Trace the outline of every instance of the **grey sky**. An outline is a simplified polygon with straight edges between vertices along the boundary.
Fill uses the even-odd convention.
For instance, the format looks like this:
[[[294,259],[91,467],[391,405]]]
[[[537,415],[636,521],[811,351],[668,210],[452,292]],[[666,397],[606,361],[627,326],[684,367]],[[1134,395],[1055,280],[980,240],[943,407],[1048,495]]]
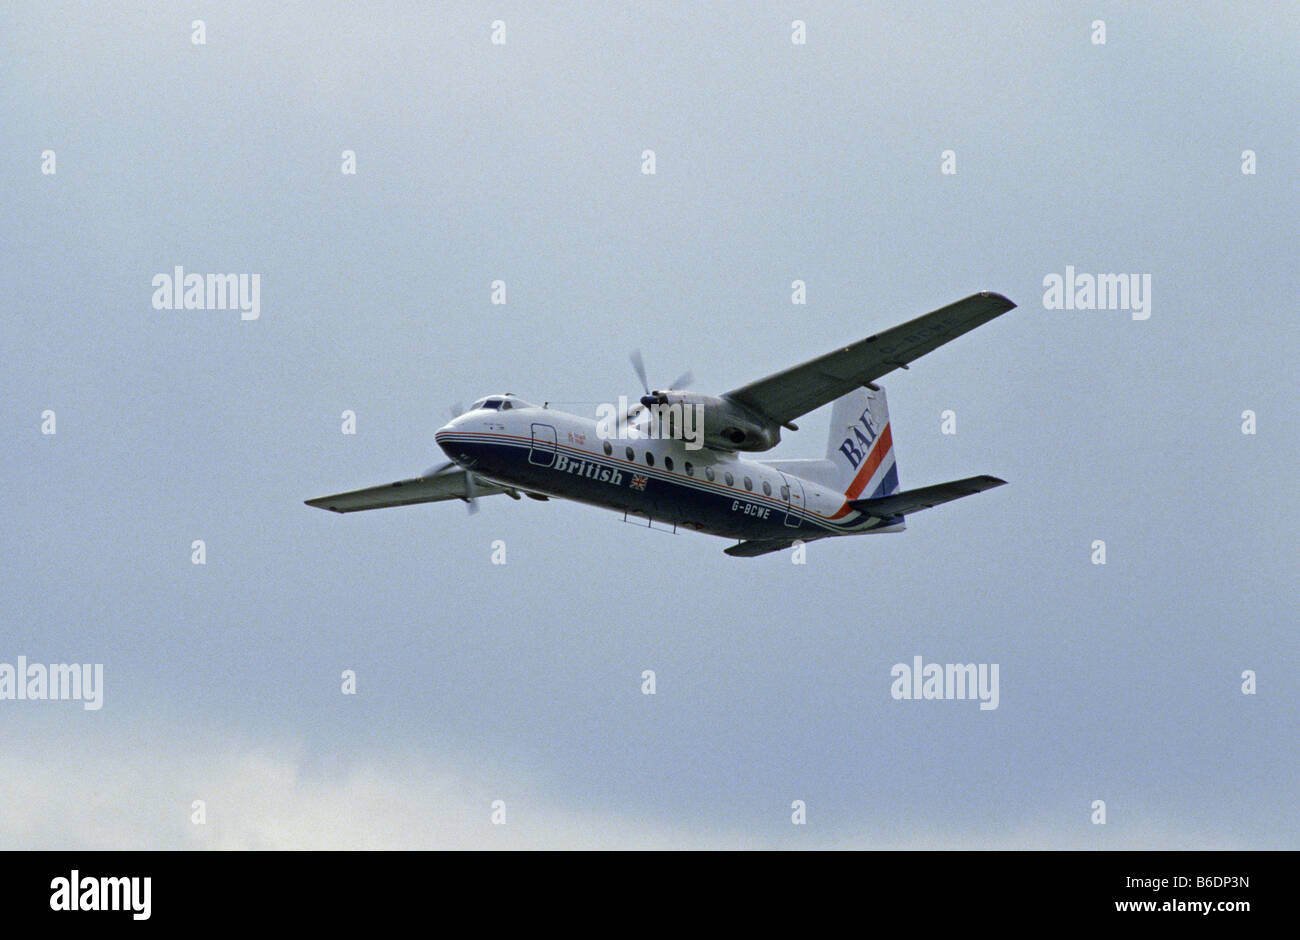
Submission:
[[[105,706],[0,701],[0,846],[15,847],[246,845],[702,845],[1297,847],[1297,623],[1296,264],[1300,10],[1262,3],[1232,17],[1211,4],[996,5],[668,4],[615,11],[602,4],[25,5],[0,11],[0,276],[8,313],[0,338],[7,510],[0,516],[0,661],[104,662]],[[1004,292],[1021,307],[885,380],[903,487],[992,472],[1012,485],[910,518],[906,534],[815,543],[801,568],[784,555],[731,560],[722,539],[641,531],[587,506],[487,498],[473,518],[457,503],[336,516],[302,506],[304,498],[405,477],[443,459],[431,437],[453,402],[508,389],[532,400],[596,402],[639,391],[626,351],[641,346],[653,383],[693,368],[699,390],[720,392],[982,289]],[[1001,706],[891,700],[889,669],[912,659],[1001,664]],[[193,272],[260,272],[263,313],[153,310],[151,277],[178,264]],[[1042,278],[1066,269],[1152,274],[1152,313],[1044,310]],[[827,418],[816,414],[773,455],[819,456]],[[190,800],[209,800],[209,825],[189,825]],[[506,827],[487,824],[490,800],[509,805]],[[1108,825],[1089,825],[1091,800],[1107,800]],[[793,799],[808,801],[808,827],[790,825]],[[506,540],[508,565],[489,564],[491,540]],[[639,694],[641,670],[657,671],[657,695]],[[793,279],[808,282],[808,305],[790,305]],[[508,282],[508,305],[489,304],[495,278]],[[191,566],[189,544],[206,540],[207,566]],[[339,673],[351,668],[361,691],[341,696]],[[1092,540],[1107,541],[1108,565],[1090,564]],[[1240,693],[1244,669],[1259,672],[1258,695]],[[789,42],[794,18],[807,21],[807,46]],[[358,434],[339,433],[344,408],[357,412]],[[957,175],[939,174],[943,150],[957,152]],[[40,434],[42,410],[57,412],[57,435]],[[504,48],[487,38],[496,18],[508,23]],[[1240,433],[1243,410],[1258,413],[1258,435]],[[657,175],[640,174],[642,150],[656,151]],[[939,433],[944,409],[957,412],[958,434]],[[357,175],[339,173],[344,149],[357,152]],[[194,18],[206,20],[207,45],[190,43]],[[45,149],[57,151],[57,175],[39,172]],[[1258,174],[1241,174],[1244,149],[1257,152]]]

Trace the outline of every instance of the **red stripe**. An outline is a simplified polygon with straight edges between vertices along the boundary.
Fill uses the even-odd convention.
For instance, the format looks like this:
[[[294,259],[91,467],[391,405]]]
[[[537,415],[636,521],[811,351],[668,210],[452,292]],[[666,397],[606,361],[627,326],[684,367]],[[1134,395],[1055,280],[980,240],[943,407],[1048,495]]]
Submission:
[[[846,502],[830,519],[838,518],[850,512],[849,501],[857,498],[875,473],[892,447],[892,438],[890,425],[886,424],[875,444],[846,491]]]

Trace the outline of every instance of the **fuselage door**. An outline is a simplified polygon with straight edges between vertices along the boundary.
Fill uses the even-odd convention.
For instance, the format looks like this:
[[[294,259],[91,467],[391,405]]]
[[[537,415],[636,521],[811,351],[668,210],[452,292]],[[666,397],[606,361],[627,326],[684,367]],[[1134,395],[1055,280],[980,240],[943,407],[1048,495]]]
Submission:
[[[537,466],[548,467],[552,466],[554,462],[557,448],[557,437],[555,428],[551,425],[534,423],[531,426],[531,446],[529,454],[529,463]]]
[[[799,511],[805,509],[805,494],[800,479],[782,474],[783,484],[781,494],[786,507],[785,525],[792,528],[799,527],[802,521]]]

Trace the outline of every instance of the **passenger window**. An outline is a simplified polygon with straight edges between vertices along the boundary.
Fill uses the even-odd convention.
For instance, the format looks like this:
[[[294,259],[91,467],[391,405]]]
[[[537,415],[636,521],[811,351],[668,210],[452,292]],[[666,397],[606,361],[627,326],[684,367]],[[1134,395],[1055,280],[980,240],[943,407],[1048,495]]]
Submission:
[[[731,486],[734,484],[734,480],[733,475],[728,470],[724,475],[725,482],[727,486]]]
[[[705,474],[708,480],[712,483],[715,479],[715,474],[714,469],[710,466],[705,466]]]
[[[632,447],[628,446],[625,451],[626,455],[626,459],[629,461],[635,461],[634,451]]]
[[[654,466],[654,457],[651,452],[647,451],[645,454],[645,461],[648,466]]]
[[[687,476],[694,476],[694,469],[692,464],[688,460],[684,465],[684,469]]]
[[[746,490],[752,490],[752,482],[750,476],[745,476],[743,482]]]
[[[780,489],[780,494],[782,499],[789,502],[790,494],[790,488],[786,485],[782,485]]]
[[[603,448],[604,452],[607,456],[612,454],[612,447],[609,441],[605,441],[603,444]]]
[[[766,481],[762,481],[762,487],[765,495],[770,496],[772,492],[770,484]]]
[[[664,459],[664,464],[666,469],[671,472],[674,466],[674,462],[670,456],[666,456]]]

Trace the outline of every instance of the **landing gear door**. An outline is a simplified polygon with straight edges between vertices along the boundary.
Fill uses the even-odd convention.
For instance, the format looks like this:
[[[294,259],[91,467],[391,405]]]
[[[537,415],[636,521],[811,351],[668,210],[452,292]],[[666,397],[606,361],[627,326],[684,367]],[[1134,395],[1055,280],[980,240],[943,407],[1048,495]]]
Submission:
[[[782,474],[783,483],[781,493],[786,510],[785,525],[792,528],[800,527],[802,520],[801,511],[805,509],[805,494],[800,480],[796,477],[790,477]]]
[[[557,447],[557,437],[555,428],[551,425],[534,423],[531,426],[531,445],[529,455],[530,464],[549,468],[554,463]]]

